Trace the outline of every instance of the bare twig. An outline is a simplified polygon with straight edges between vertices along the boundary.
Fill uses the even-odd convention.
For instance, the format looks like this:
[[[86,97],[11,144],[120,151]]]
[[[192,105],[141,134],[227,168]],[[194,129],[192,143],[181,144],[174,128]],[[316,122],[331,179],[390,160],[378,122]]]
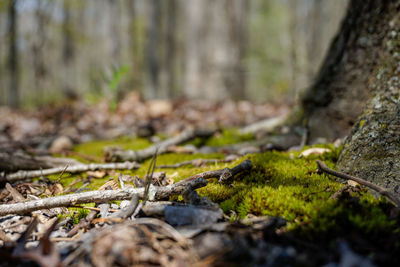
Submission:
[[[126,218],[130,217],[134,213],[137,208],[139,204],[139,199],[137,195],[135,194],[134,194],[130,203],[126,208],[118,210],[118,211],[110,215],[109,217],[126,219]]]
[[[65,167],[60,174],[56,181],[56,183],[59,183],[63,175],[69,166],[70,165],[66,165]]]
[[[19,171],[15,173],[9,174],[1,178],[0,181],[1,182],[5,181],[12,182],[19,180],[29,179],[31,178],[66,172],[71,173],[78,173],[87,171],[104,170],[127,169],[136,169],[140,167],[139,163],[133,162],[124,162],[122,163],[118,163],[96,164],[93,163],[89,164],[84,164],[76,165],[65,167],[60,167],[48,169],[41,170],[25,171]]]
[[[354,181],[358,183],[374,190],[391,200],[398,207],[400,207],[400,199],[386,189],[370,182],[354,176],[341,172],[330,169],[324,162],[317,160],[318,169],[322,172],[341,178]]]
[[[20,203],[6,204],[0,205],[0,217],[9,214],[22,214],[33,211],[43,209],[48,209],[58,207],[66,207],[72,205],[87,203],[97,203],[118,200],[124,200],[131,199],[133,194],[137,194],[140,199],[144,199],[144,188],[127,188],[119,190],[112,190],[92,191],[74,194],[52,197]],[[192,179],[189,181],[181,182],[163,187],[159,187],[151,186],[149,192],[149,200],[159,200],[174,195],[180,195],[185,189],[187,184],[191,183],[194,188],[204,187],[208,182],[204,179],[200,178],[198,179]]]
[[[243,128],[239,130],[239,133],[243,134],[254,133],[261,130],[268,132],[272,131],[278,126],[283,124],[286,119],[287,121],[288,116],[289,115],[285,114],[280,116],[270,118],[260,121],[258,121]]]
[[[202,130],[198,129],[196,130],[188,130],[183,132],[179,135],[166,140],[142,150],[109,150],[105,152],[106,160],[114,162],[127,161],[141,161],[145,159],[151,158],[155,153],[158,148],[158,154],[162,154],[167,152],[168,147],[186,142],[193,139],[197,137],[209,137],[213,135],[215,131],[211,130]]]
[[[223,182],[239,173],[244,171],[249,170],[252,168],[252,164],[250,160],[246,160],[231,169],[227,168],[217,170],[204,172],[199,174],[194,175],[178,183],[185,183],[188,181],[200,178],[206,179],[213,178],[219,178],[219,182]]]

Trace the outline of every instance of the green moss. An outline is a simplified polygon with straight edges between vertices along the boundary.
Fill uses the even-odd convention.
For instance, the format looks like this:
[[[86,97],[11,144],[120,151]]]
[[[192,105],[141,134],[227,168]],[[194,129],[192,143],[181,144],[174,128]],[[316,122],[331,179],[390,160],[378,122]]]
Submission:
[[[388,205],[383,199],[377,199],[366,190],[345,199],[336,200],[329,197],[344,186],[331,177],[317,174],[315,160],[320,159],[333,169],[341,149],[328,145],[332,151],[319,156],[311,156],[307,158],[298,158],[300,152],[269,152],[247,156],[254,164],[253,170],[249,173],[239,177],[230,185],[222,185],[215,183],[211,183],[206,187],[199,190],[202,195],[210,197],[214,201],[218,202],[225,213],[233,211],[242,218],[250,214],[261,216],[277,216],[285,218],[288,223],[286,229],[294,231],[308,237],[324,236],[336,234],[343,234],[350,229],[367,234],[395,231],[395,221],[389,219],[388,215],[383,206]]]
[[[262,216],[277,216],[285,218],[287,222],[286,230],[291,231],[310,238],[325,237],[351,230],[366,234],[389,233],[397,229],[395,223],[388,219],[387,207],[391,206],[383,199],[376,199],[370,192],[365,191],[337,200],[329,198],[336,192],[344,186],[335,179],[326,175],[317,174],[315,159],[323,160],[329,167],[334,168],[342,148],[336,148],[332,145],[317,145],[332,150],[322,155],[312,155],[308,157],[299,157],[301,152],[269,152],[245,156],[231,163],[219,163],[198,167],[189,165],[178,168],[156,169],[156,171],[165,171],[168,176],[178,181],[198,173],[227,167],[231,168],[247,158],[251,160],[254,167],[250,172],[235,177],[231,184],[219,184],[216,179],[212,179],[207,186],[198,190],[199,194],[219,203],[224,212],[228,214],[236,214],[241,218],[251,214]],[[150,144],[145,140],[123,139],[113,141],[101,141],[79,146],[76,150],[84,154],[99,155],[104,145],[117,144],[125,148],[138,149]],[[172,164],[199,158],[224,158],[222,154],[165,154],[157,156],[157,165]],[[233,142],[239,138],[232,133],[227,132],[219,137],[209,140],[209,144],[219,145]],[[89,189],[96,189],[110,179],[116,179],[120,171],[116,171],[111,177],[107,176],[101,179],[90,179]],[[142,177],[146,174],[151,160],[145,160],[139,170],[121,171],[122,173]],[[66,186],[78,177],[65,175],[61,182]],[[79,188],[87,177],[82,173],[82,181],[75,186]],[[170,199],[182,201],[182,197],[174,197]],[[74,219],[81,215],[74,214]]]
[[[206,145],[207,146],[221,146],[235,144],[251,140],[254,138],[252,134],[240,134],[237,129],[225,129],[220,133],[218,133],[208,139],[201,138],[197,138],[190,142],[189,143],[194,145],[198,147]]]
[[[79,153],[85,155],[100,157],[103,155],[103,148],[111,146],[117,146],[123,149],[130,149],[134,150],[141,149],[145,148],[151,144],[147,139],[141,138],[136,138],[124,136],[117,139],[111,140],[101,140],[89,142],[82,144],[74,146],[74,151]]]

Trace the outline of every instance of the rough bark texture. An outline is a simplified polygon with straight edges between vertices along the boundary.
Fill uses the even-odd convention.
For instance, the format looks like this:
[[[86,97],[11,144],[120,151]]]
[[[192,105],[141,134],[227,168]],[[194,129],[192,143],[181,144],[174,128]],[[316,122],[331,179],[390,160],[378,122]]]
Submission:
[[[358,119],[353,128],[351,134],[346,141],[338,163],[338,168],[345,172],[353,174],[389,189],[399,197],[400,193],[400,79],[400,1],[371,1],[383,4],[384,8],[380,13],[376,13],[380,20],[370,18],[378,24],[371,23],[370,28],[380,27],[375,30],[380,32],[379,39],[382,44],[380,52],[381,55],[376,65],[374,76],[366,75],[370,81],[369,86],[372,96],[362,114]],[[369,40],[373,36],[365,36]]]
[[[351,127],[361,113],[372,93],[370,83],[382,61],[382,50],[385,43],[385,37],[391,30],[391,21],[396,13],[398,1],[394,0],[352,0],[349,5],[347,14],[339,32],[332,44],[330,49],[313,86],[303,98],[302,102],[311,142],[319,137],[324,137],[330,140],[350,134]]]
[[[73,194],[52,197],[24,202],[0,205],[0,217],[9,214],[23,214],[37,210],[54,208],[57,207],[67,207],[72,205],[88,203],[100,203],[110,201],[131,199],[133,194],[137,194],[141,200],[145,197],[145,188],[125,188],[127,189],[113,190],[99,190]],[[178,183],[163,187],[152,187],[149,193],[149,197],[152,201],[166,198],[175,195],[179,195],[186,189],[189,184],[194,190],[207,185],[207,181],[201,178],[198,179],[193,180],[183,183]]]

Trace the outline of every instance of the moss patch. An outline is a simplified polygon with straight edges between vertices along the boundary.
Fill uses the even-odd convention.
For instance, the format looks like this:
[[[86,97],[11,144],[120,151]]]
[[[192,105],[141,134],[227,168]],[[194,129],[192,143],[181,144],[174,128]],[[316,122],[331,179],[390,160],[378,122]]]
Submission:
[[[103,153],[103,148],[111,146],[117,146],[123,149],[129,149],[136,150],[145,148],[151,144],[147,139],[141,138],[136,138],[130,137],[124,136],[126,137],[121,137],[117,139],[111,140],[102,140],[89,142],[82,144],[76,145],[73,150],[74,151],[81,154],[86,155],[98,157],[102,157]]]
[[[338,159],[341,148],[335,148],[331,145],[319,145],[318,147],[330,148],[331,152],[318,156],[300,157],[300,152],[270,152],[248,155],[230,163],[218,163],[200,167],[190,165],[178,168],[156,169],[156,171],[165,171],[167,175],[177,181],[201,172],[235,166],[247,158],[251,160],[254,166],[250,172],[241,174],[234,179],[231,184],[219,184],[216,179],[210,181],[207,186],[198,190],[201,195],[209,197],[213,201],[218,203],[227,215],[233,211],[241,218],[251,215],[278,216],[286,219],[287,225],[283,230],[292,232],[312,240],[342,235],[349,231],[353,231],[367,235],[375,235],[385,233],[393,233],[399,230],[396,221],[389,219],[391,205],[382,198],[377,199],[365,189],[338,199],[331,199],[332,195],[344,186],[335,178],[317,174],[315,159],[323,160],[329,167],[334,168],[335,164]],[[123,138],[118,140],[93,142],[77,146],[74,150],[87,155],[101,155],[103,147],[107,145],[118,145],[126,149],[141,149],[150,143],[142,139]],[[88,189],[97,189],[110,179],[117,179],[120,172],[134,176],[143,177],[146,173],[151,160],[145,160],[139,170],[125,171],[117,171],[101,179],[92,178],[88,180],[85,174],[81,174],[81,181],[74,186],[78,189],[85,181],[89,181]],[[188,160],[203,158],[224,158],[223,154],[165,154],[157,156],[157,165],[172,164]],[[64,187],[73,182],[78,176],[65,176],[61,181]],[[74,218],[81,218],[85,213],[72,209]],[[214,140],[207,141],[219,145],[223,143]],[[232,137],[231,141],[238,139],[243,137]],[[174,196],[174,200],[182,199]],[[55,175],[52,179],[58,179]]]
[[[201,138],[197,138],[190,142],[189,143],[194,145],[198,147],[206,145],[207,146],[221,146],[235,144],[251,140],[254,138],[252,134],[240,134],[237,129],[232,128],[234,129],[225,129],[218,133],[208,139]]]

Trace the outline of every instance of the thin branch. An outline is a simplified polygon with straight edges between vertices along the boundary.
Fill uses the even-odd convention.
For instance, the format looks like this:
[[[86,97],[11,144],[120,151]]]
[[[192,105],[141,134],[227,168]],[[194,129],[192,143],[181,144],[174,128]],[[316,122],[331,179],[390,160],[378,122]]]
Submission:
[[[188,130],[183,132],[179,135],[166,140],[142,150],[120,150],[110,149],[105,152],[105,156],[107,161],[117,162],[126,161],[141,161],[152,157],[158,148],[158,154],[162,154],[167,152],[168,147],[180,144],[191,140],[197,137],[202,137],[206,138],[212,136],[215,131],[213,130],[202,130],[198,129],[196,130]]]
[[[90,164],[86,164],[74,165],[66,167],[59,167],[48,169],[28,171],[19,171],[15,173],[9,174],[4,177],[0,177],[0,182],[8,181],[9,182],[14,182],[20,180],[29,179],[37,177],[51,175],[53,174],[66,172],[71,173],[79,173],[88,171],[103,170],[128,169],[130,170],[139,168],[141,166],[135,162],[124,162],[122,163],[116,163],[96,164],[92,163]]]
[[[139,199],[137,195],[135,194],[134,194],[131,201],[129,205],[123,209],[121,209],[114,213],[109,216],[109,217],[126,219],[127,218],[133,215],[137,208],[139,204]]]
[[[221,169],[219,170],[209,171],[194,175],[178,183],[184,183],[188,181],[200,178],[204,179],[215,178],[219,178],[219,182],[223,182],[239,173],[244,171],[249,170],[252,168],[252,164],[250,160],[247,159],[238,165],[232,168],[233,169],[227,168]]]
[[[22,214],[36,210],[47,209],[58,207],[67,207],[71,205],[90,203],[97,203],[118,200],[124,200],[131,199],[133,194],[137,194],[140,200],[144,198],[144,188],[125,188],[127,189],[113,190],[92,191],[86,192],[59,196],[30,201],[26,202],[0,205],[0,217],[9,214]],[[208,182],[204,179],[200,178],[184,182],[181,182],[163,187],[159,187],[151,186],[149,192],[149,200],[153,201],[163,199],[173,195],[180,195],[186,188],[186,186],[189,182],[194,189],[206,186]]]
[[[319,171],[341,178],[354,181],[360,184],[372,189],[376,191],[382,195],[385,196],[393,202],[394,202],[397,207],[400,207],[400,199],[392,193],[390,192],[386,189],[370,182],[354,176],[341,172],[330,169],[324,162],[317,160],[317,163]]]

